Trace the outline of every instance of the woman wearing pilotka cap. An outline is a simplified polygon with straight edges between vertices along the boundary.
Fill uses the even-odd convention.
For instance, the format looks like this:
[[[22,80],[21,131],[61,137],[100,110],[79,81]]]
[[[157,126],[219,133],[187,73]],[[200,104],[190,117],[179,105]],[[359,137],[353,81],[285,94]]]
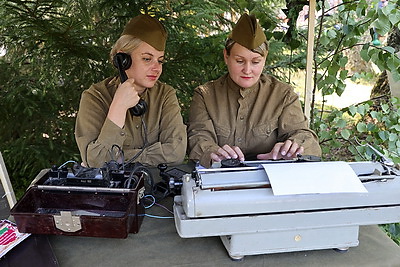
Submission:
[[[189,113],[188,136],[188,142],[189,158],[200,163],[203,167],[208,167],[214,162],[218,162],[224,159],[256,160],[273,159],[291,159],[300,154],[320,156],[321,152],[317,137],[313,131],[308,128],[308,122],[302,111],[298,97],[289,85],[284,83],[269,75],[262,74],[268,52],[268,44],[264,32],[253,15],[243,14],[233,29],[226,42],[224,52],[224,59],[228,69],[228,73],[195,89]]]
[[[111,59],[117,67],[123,65],[126,69],[122,70],[127,77],[127,81],[121,81],[121,70],[119,76],[111,77],[93,85],[82,93],[79,110],[76,121],[75,136],[84,165],[88,167],[101,167],[105,162],[115,159],[128,161],[133,158],[142,164],[156,166],[161,163],[178,164],[182,162],[185,156],[187,139],[186,132],[175,91],[172,87],[159,81],[162,70],[167,33],[162,24],[155,18],[148,15],[139,15],[130,20],[126,25],[123,32],[110,52]],[[143,102],[147,104],[141,113],[130,112]],[[123,149],[122,152],[115,148]],[[129,64],[125,65],[129,58]]]

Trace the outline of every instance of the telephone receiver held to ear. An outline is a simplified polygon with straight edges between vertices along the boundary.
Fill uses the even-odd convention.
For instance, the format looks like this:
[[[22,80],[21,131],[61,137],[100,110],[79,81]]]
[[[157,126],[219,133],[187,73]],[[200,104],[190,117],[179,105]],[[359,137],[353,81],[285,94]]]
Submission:
[[[129,69],[132,63],[131,56],[125,53],[119,52],[114,56],[113,61],[114,66],[118,69],[120,78],[121,79],[121,83],[125,82],[128,78],[126,73],[125,70]],[[147,110],[147,104],[144,100],[140,98],[139,102],[133,107],[132,106],[129,110],[132,116],[142,116]]]

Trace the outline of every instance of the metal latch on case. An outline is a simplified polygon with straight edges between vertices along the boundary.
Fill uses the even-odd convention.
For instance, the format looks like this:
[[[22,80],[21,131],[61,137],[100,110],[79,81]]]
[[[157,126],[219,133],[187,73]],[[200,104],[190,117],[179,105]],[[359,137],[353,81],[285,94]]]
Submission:
[[[145,187],[143,187],[139,189],[137,195],[137,204],[139,204],[141,199],[144,197],[145,193]]]
[[[73,216],[71,211],[60,211],[60,215],[53,215],[55,223],[56,228],[62,231],[67,232],[76,232],[80,230],[82,228],[79,216]]]

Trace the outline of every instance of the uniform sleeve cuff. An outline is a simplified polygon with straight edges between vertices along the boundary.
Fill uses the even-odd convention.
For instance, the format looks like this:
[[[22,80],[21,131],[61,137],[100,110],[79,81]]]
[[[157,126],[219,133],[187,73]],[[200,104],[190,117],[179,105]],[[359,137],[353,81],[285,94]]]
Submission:
[[[126,138],[126,134],[125,127],[121,128],[118,126],[108,118],[106,118],[105,123],[104,123],[98,138],[99,142],[109,146],[110,147],[115,144],[119,145],[121,146]]]

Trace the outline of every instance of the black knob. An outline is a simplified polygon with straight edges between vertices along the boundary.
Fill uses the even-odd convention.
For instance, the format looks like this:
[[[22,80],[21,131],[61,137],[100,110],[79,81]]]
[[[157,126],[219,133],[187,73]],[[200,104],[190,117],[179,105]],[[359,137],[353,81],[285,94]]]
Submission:
[[[241,163],[239,159],[225,159],[221,161],[221,167],[225,168],[234,167],[240,167],[241,165]]]
[[[167,166],[168,168],[167,164],[163,163],[162,163],[157,166],[159,170],[164,172],[165,170],[166,172]]]

